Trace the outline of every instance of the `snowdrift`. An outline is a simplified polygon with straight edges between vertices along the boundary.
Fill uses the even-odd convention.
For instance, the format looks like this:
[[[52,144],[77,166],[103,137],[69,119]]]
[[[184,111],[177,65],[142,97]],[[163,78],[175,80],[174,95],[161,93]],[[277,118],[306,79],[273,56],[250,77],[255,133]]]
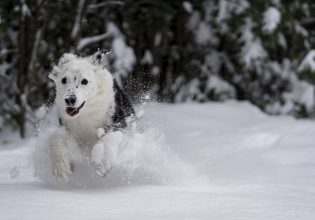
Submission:
[[[79,156],[75,150],[72,155],[76,160],[77,168],[69,186],[61,186],[56,184],[50,174],[47,151],[47,137],[56,127],[53,118],[47,119],[38,129],[40,135],[22,141],[13,135],[2,135],[0,141],[0,219],[156,219],[294,219],[315,219],[315,213],[315,148],[314,144],[315,122],[284,117],[267,116],[248,103],[227,102],[223,103],[166,105],[162,104],[152,104],[140,109],[144,113],[137,129],[124,133],[114,167],[106,178],[100,178],[91,169],[86,159]]]

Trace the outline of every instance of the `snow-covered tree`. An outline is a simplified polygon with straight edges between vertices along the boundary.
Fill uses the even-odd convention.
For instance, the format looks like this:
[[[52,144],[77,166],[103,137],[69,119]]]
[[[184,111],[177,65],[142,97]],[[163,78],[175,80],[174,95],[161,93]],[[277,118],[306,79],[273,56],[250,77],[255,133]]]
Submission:
[[[139,1],[125,0],[76,0],[54,1],[32,0],[1,0],[0,5],[0,127],[9,124],[18,128],[23,136],[25,132],[25,124],[33,121],[33,112],[41,105],[53,99],[53,85],[47,77],[52,65],[65,52],[74,52],[85,55],[92,54],[99,50],[110,50],[106,65],[136,102],[144,93],[150,93],[162,101],[174,102],[193,101],[203,102],[212,100],[219,101],[230,99],[248,100],[270,114],[291,114],[301,117],[310,116],[314,110],[314,93],[315,75],[314,71],[315,21],[315,4],[312,0],[301,1],[295,0],[291,1],[207,0],[159,1],[143,0]]]
[[[289,113],[301,116],[310,115],[314,110],[315,103],[314,92],[314,85],[301,80],[297,72],[301,58],[309,51],[314,43],[314,39],[310,37],[311,32],[303,26],[303,21],[311,18],[310,10],[313,4],[302,3],[297,1],[282,2],[278,1],[264,2],[255,2],[244,0],[227,1],[223,0],[204,0],[202,4],[202,11],[197,8],[190,11],[190,18],[187,24],[188,28],[194,36],[196,45],[202,53],[203,60],[200,69],[201,74],[193,78],[178,92],[178,99],[183,100],[191,98],[201,101],[207,99],[213,99],[213,93],[217,91],[216,97],[231,98],[246,99],[257,105],[265,111],[274,114]],[[219,78],[222,83],[207,83]]]

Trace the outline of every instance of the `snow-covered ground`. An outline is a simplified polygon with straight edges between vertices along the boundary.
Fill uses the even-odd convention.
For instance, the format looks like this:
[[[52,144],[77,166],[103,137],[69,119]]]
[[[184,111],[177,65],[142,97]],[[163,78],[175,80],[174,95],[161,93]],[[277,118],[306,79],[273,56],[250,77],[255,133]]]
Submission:
[[[39,167],[38,162],[49,163],[45,157],[45,143],[40,137],[17,141],[14,137],[2,134],[0,142],[0,219],[76,219],[173,219],[217,219],[247,219],[252,220],[281,219],[285,220],[294,219],[315,219],[315,121],[299,120],[288,117],[272,117],[264,114],[248,103],[229,102],[224,103],[166,105],[162,104],[152,104],[145,107],[142,121],[143,131],[128,137],[130,141],[118,156],[116,166],[100,184],[90,184],[84,183],[79,186],[74,183],[69,186],[61,186],[51,183],[49,179],[33,177],[34,168],[44,171],[48,166]],[[43,153],[34,157],[34,149]],[[82,182],[82,176],[77,179]]]

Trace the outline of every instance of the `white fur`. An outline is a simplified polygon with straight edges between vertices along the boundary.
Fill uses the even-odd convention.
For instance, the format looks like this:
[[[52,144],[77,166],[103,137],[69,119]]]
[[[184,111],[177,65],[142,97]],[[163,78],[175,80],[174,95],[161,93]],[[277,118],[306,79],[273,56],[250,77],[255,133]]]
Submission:
[[[95,168],[97,173],[102,176],[104,176],[111,167],[115,160],[117,155],[117,147],[122,141],[122,133],[118,131],[114,132],[111,132],[102,137],[100,141],[96,144],[94,146],[91,152],[91,161]],[[103,144],[106,143],[105,145]]]
[[[55,83],[56,87],[56,97],[55,102],[64,126],[67,131],[74,139],[82,150],[91,154],[91,160],[97,169],[95,170],[101,175],[105,175],[111,166],[107,158],[107,153],[110,144],[104,145],[104,139],[100,138],[98,129],[111,122],[111,117],[114,112],[115,105],[113,85],[113,79],[110,73],[105,69],[99,66],[94,62],[93,57],[83,58],[79,58],[72,54],[65,54],[60,60],[57,66],[55,66],[49,76]],[[69,182],[69,177],[71,173],[69,160],[67,156],[67,148],[63,142],[66,137],[62,137],[59,130],[51,139],[51,143],[50,148],[53,173],[60,182]],[[66,112],[66,105],[64,99],[70,95],[74,95],[78,98],[75,107],[79,107],[85,101],[84,105],[77,115],[73,116],[69,116]],[[88,85],[82,85],[81,83],[82,79],[88,79]],[[66,77],[67,81],[66,85],[61,82],[64,77]]]

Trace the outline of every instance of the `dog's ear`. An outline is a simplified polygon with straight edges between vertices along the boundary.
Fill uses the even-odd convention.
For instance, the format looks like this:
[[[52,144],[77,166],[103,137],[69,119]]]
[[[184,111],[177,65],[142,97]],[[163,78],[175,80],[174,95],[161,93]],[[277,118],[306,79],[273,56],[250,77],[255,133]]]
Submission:
[[[53,70],[50,72],[48,76],[49,78],[50,79],[54,81],[56,81],[58,75],[60,70],[58,67],[54,66]]]
[[[111,58],[111,56],[110,56],[112,51],[110,50],[99,50],[101,51],[97,51],[94,55],[91,56],[91,60],[93,64],[98,65],[104,67],[108,66]]]
[[[69,63],[69,62],[74,60],[78,58],[77,57],[75,54],[69,53],[64,53],[62,57],[60,59],[58,63],[58,65],[59,67],[67,63]]]

